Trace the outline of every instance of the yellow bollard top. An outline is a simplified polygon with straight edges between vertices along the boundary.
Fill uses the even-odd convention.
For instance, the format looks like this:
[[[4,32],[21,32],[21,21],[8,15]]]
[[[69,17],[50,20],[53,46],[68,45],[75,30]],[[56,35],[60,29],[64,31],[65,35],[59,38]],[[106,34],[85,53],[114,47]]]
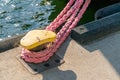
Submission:
[[[54,42],[56,38],[56,33],[51,31],[43,30],[31,30],[33,31],[29,31],[20,41],[21,46],[27,49],[32,49],[43,44],[51,42]]]

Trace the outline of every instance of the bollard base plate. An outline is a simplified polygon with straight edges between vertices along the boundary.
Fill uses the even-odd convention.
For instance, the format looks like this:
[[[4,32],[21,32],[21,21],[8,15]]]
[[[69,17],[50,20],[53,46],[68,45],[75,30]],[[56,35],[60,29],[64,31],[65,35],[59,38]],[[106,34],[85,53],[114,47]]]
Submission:
[[[23,65],[24,66],[25,66],[28,71],[33,74],[37,74],[45,71],[55,67],[59,66],[65,62],[63,59],[58,56],[59,55],[54,54],[49,60],[41,63],[30,63],[23,60],[20,56],[19,54],[17,57],[17,58]]]

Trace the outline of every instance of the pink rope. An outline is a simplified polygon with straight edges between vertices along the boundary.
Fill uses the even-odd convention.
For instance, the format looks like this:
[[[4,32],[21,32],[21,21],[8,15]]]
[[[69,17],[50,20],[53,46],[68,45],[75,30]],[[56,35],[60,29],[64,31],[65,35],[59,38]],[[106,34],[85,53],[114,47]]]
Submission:
[[[49,30],[53,27],[55,23],[59,21],[59,19],[63,17],[64,13],[65,15],[66,13],[71,7],[75,0],[70,0],[66,6],[57,17],[50,25],[45,28],[48,30]],[[58,25],[58,27],[59,27],[59,26]]]
[[[57,50],[67,37],[71,31],[77,24],[80,19],[87,8],[90,2],[90,0],[87,0],[85,1],[83,7],[82,5],[82,9],[81,6],[83,2],[83,0],[76,0],[75,4],[74,1],[75,0],[70,0],[66,7],[63,10],[53,22],[45,29],[54,31],[56,29],[63,23],[67,20],[67,21],[60,31],[57,34],[57,38],[53,45],[53,46],[48,49],[43,50],[45,51],[36,52],[32,52],[28,50],[23,48],[22,51],[21,57],[26,61],[28,62],[39,63],[44,62],[42,61],[47,61]],[[71,5],[73,7],[70,7]],[[68,5],[69,7],[67,7]]]
[[[75,10],[76,8],[77,10],[78,3],[76,3],[80,0],[77,0],[75,4],[73,4],[75,5],[71,7],[69,11],[66,11],[68,12],[61,17],[61,19],[59,16],[58,20],[60,21],[56,21],[54,24],[49,30],[54,31],[55,30],[62,24],[66,21],[69,16],[70,18],[71,13],[72,15]]]

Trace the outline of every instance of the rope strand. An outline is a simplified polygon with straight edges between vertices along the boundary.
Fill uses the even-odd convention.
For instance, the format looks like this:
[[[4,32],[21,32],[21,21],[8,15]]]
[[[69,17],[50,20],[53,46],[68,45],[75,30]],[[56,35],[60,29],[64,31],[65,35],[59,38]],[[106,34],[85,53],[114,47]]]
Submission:
[[[74,13],[75,9],[77,9],[78,3],[79,0],[77,0],[73,6],[68,10],[70,11],[67,11],[67,13],[63,15],[63,17],[58,20],[51,28],[51,29],[48,30],[55,31],[59,26],[60,28],[60,24],[61,25],[69,18],[67,17],[71,17],[69,16]]]
[[[73,4],[75,0],[70,0],[66,6],[56,18],[50,25],[46,27],[46,30],[50,30],[54,25],[55,23],[59,21],[59,19],[63,17],[64,14],[66,14],[66,12],[70,9]]]

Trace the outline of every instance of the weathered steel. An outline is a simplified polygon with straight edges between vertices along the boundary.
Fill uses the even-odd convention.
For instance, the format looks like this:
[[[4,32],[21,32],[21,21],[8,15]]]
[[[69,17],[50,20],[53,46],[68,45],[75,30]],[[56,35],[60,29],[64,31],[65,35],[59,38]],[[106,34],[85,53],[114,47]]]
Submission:
[[[99,9],[95,14],[95,20],[108,16],[118,12],[120,12],[120,2],[115,4]]]
[[[120,12],[117,13],[112,15],[111,15],[107,17],[105,17],[101,19],[91,22],[85,24],[75,28],[76,29],[72,30],[71,35],[71,37],[79,43],[83,43],[84,44],[88,43],[88,42],[96,39],[97,38],[103,37],[103,36],[113,32],[118,31],[120,30]]]

